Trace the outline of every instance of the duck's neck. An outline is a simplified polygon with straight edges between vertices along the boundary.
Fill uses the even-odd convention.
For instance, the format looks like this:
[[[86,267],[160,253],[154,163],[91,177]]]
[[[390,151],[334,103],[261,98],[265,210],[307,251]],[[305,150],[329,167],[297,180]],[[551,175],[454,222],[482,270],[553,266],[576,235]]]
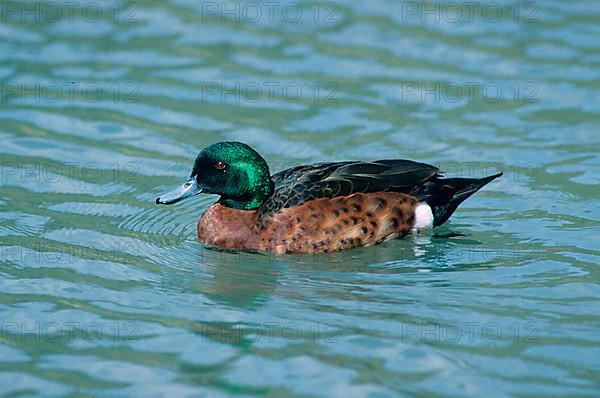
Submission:
[[[253,198],[250,200],[239,200],[228,198],[222,198],[217,202],[226,207],[238,210],[255,210],[261,207],[265,200],[258,198]]]
[[[218,203],[227,207],[239,210],[255,210],[261,207],[264,203],[272,194],[275,186],[270,178],[269,179],[253,186],[252,190],[248,192],[242,197],[230,197],[222,196]]]

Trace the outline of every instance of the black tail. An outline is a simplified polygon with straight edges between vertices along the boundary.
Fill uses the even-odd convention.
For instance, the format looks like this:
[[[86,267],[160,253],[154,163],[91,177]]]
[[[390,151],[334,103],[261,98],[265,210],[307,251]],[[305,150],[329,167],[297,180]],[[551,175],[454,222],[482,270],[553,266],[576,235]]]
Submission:
[[[501,176],[501,173],[479,179],[461,178],[452,178],[444,179],[435,177],[427,182],[423,187],[423,191],[414,196],[416,196],[425,201],[431,206],[434,218],[434,226],[442,225],[448,219],[461,203],[491,181]]]

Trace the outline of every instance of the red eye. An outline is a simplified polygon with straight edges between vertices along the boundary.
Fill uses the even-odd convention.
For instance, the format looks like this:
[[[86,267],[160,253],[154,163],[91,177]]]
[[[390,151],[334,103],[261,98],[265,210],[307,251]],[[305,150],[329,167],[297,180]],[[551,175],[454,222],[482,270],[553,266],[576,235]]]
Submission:
[[[225,162],[221,161],[217,161],[219,162],[216,162],[214,166],[218,169],[221,170],[226,168],[226,166]]]

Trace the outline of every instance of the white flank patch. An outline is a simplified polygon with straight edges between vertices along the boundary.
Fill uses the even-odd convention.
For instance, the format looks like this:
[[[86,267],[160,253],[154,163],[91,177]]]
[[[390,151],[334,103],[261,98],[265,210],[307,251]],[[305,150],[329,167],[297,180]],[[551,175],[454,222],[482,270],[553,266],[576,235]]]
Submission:
[[[419,231],[425,229],[431,228],[433,226],[434,218],[431,208],[427,203],[423,202],[418,204],[415,210],[415,221],[412,228],[412,231]]]

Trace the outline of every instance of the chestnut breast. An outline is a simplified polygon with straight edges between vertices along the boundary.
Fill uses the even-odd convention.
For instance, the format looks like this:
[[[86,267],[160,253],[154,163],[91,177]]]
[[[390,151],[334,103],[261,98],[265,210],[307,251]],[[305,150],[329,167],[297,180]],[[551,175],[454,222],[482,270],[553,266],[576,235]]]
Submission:
[[[218,203],[209,207],[202,216],[197,227],[199,241],[200,240],[210,245],[233,249],[249,249],[256,250],[255,245],[251,241],[256,241],[256,236],[254,230],[257,218],[257,210],[240,210],[227,207]]]
[[[399,238],[407,234],[414,223],[415,211],[418,201],[413,197],[405,194],[393,192],[378,192],[369,194],[359,193],[342,197],[317,199],[306,202],[301,205],[282,209],[271,216],[259,217],[259,211],[248,211],[231,209],[217,204],[210,207],[203,216],[198,225],[198,238],[206,243],[226,248],[242,249],[281,253],[311,253],[330,252],[377,244],[393,238]]]

